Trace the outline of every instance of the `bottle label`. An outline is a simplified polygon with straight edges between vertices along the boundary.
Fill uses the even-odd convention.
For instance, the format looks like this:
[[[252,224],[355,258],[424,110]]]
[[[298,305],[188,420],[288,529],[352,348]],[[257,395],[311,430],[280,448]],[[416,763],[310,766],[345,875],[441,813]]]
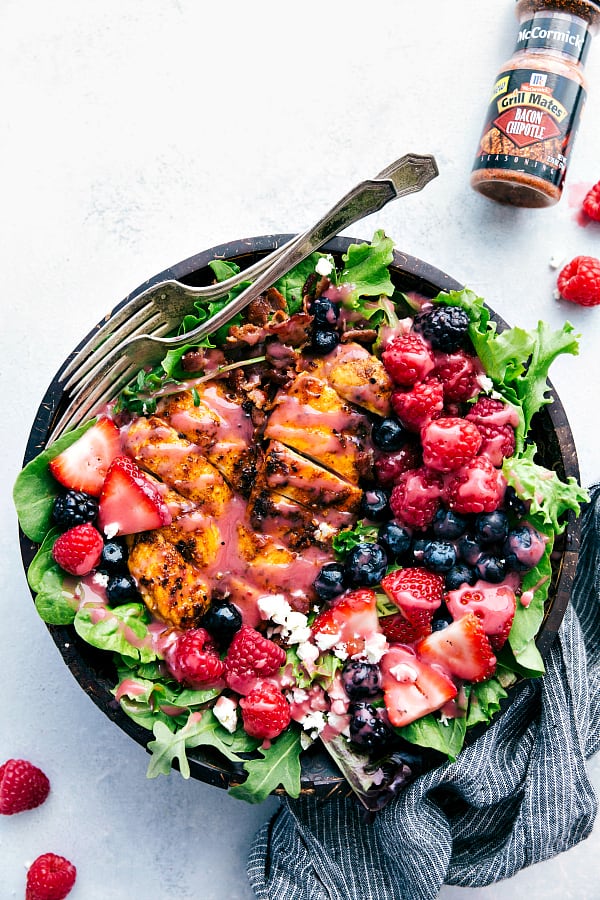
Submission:
[[[535,14],[533,18],[520,24],[515,51],[521,51],[533,49],[548,49],[562,52],[583,64],[587,57],[591,43],[591,37],[585,23],[562,17],[540,14]]]
[[[586,94],[585,90],[577,81],[558,74],[526,68],[500,73],[493,90],[476,160],[472,169],[501,169],[540,178],[555,186],[561,186],[565,176],[570,151],[577,129]]]

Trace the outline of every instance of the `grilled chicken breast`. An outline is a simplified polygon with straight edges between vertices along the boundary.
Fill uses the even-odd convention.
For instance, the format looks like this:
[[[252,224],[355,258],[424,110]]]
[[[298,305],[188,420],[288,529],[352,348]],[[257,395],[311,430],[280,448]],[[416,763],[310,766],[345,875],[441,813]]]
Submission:
[[[381,361],[362,346],[354,341],[344,344],[340,344],[330,353],[323,357],[311,358],[304,363],[304,368],[316,377],[323,378],[340,397],[379,416],[388,416],[391,411],[392,382]]]

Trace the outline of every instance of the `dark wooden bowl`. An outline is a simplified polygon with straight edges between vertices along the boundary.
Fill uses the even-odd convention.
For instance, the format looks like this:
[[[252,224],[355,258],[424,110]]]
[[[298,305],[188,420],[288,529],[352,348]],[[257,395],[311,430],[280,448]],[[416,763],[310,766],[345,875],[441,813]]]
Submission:
[[[146,746],[152,734],[136,724],[123,712],[111,693],[116,677],[109,654],[95,649],[81,640],[72,627],[48,625],[48,630],[71,673],[88,695],[110,719],[142,746]],[[289,239],[292,235],[271,235],[236,241],[208,249],[173,266],[142,284],[116,307],[111,315],[152,284],[168,279],[176,279],[190,285],[210,284],[214,275],[207,265],[216,258],[235,260],[241,268],[245,268]],[[571,514],[564,532],[557,542],[550,593],[545,617],[537,642],[542,655],[547,653],[557,633],[569,600],[577,562],[579,543],[578,520]],[[560,478],[579,477],[578,461],[571,431],[561,402],[552,388],[553,401],[535,417],[533,430],[541,463],[556,471]],[[463,286],[448,275],[417,258],[395,250],[392,274],[395,285],[402,291],[415,291],[432,298],[441,290],[456,290]],[[302,791],[321,797],[335,793],[350,794],[348,786],[327,754],[317,743],[303,755]],[[69,356],[51,383],[39,407],[29,436],[24,459],[24,465],[44,449],[53,424],[61,414],[65,401],[58,379],[63,369],[77,353],[78,346]],[[191,774],[199,780],[223,788],[243,780],[243,771],[209,750],[201,749],[189,751]],[[38,548],[20,531],[21,554],[26,571]],[[334,254],[343,254],[355,239],[335,238],[323,248]],[[500,328],[507,326],[494,314]],[[89,340],[91,333],[83,339],[80,346]]]

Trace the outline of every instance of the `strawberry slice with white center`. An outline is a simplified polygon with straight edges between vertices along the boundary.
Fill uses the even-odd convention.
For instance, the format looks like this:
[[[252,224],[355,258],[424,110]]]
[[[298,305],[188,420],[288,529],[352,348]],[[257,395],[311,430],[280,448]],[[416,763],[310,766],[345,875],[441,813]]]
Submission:
[[[50,461],[49,468],[55,479],[67,489],[84,492],[96,497],[100,495],[107,472],[111,463],[122,451],[119,428],[109,419],[104,416],[95,423],[76,441]]]
[[[457,620],[470,613],[474,615],[480,620],[494,650],[498,651],[505,643],[511,628],[516,608],[516,599],[514,591],[508,585],[502,584],[494,585],[484,581],[478,581],[472,586],[465,584],[453,591],[448,592],[446,599],[447,607],[453,619]]]
[[[382,579],[381,586],[387,595],[409,622],[416,625],[424,624],[430,622],[436,610],[440,607],[444,594],[444,580],[442,576],[420,567],[407,567],[390,573]]]
[[[475,683],[486,680],[494,674],[496,667],[496,657],[480,620],[473,613],[469,613],[442,630],[434,632],[418,643],[415,649],[420,660],[440,668],[450,676]]]
[[[364,588],[355,590],[342,596],[333,606],[320,613],[315,619],[312,625],[313,639],[322,652],[335,647],[344,647],[349,657],[365,652],[366,641],[376,633],[380,633],[379,622],[376,606],[376,594],[370,589]]]
[[[99,502],[98,522],[101,530],[108,537],[131,534],[155,529],[170,524],[173,519],[157,484],[149,479],[128,456],[118,456],[112,461],[105,479]]]
[[[413,650],[407,647],[392,645],[380,662],[385,705],[391,725],[402,727],[430,713],[440,709],[457,695],[457,688],[451,678],[438,668],[430,665],[417,657]]]

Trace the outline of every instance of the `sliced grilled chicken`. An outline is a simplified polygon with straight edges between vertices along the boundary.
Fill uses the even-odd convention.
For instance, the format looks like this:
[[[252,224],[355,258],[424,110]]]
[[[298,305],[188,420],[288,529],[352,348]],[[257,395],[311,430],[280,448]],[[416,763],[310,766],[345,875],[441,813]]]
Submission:
[[[303,368],[312,374],[327,381],[340,397],[377,415],[389,416],[391,409],[392,382],[381,361],[362,346],[355,342],[340,344],[330,353],[323,357],[313,357],[303,361]]]
[[[322,512],[305,507],[276,491],[256,485],[249,498],[248,507],[251,525],[255,530],[269,535],[282,542],[292,550],[299,550],[314,545],[324,548],[330,547],[334,535],[342,528],[351,528],[356,520],[356,515],[334,509],[330,509]]]
[[[198,447],[179,435],[173,427],[156,416],[137,418],[130,426],[124,439],[125,448],[141,467],[155,475],[171,488],[194,503],[197,508],[207,515],[219,516],[234,494],[217,468],[201,454]]]
[[[312,459],[356,485],[361,476],[368,476],[372,463],[372,451],[370,443],[370,427],[366,416],[352,407],[325,381],[303,371],[289,385],[278,392],[264,433],[266,438],[281,442]]]

